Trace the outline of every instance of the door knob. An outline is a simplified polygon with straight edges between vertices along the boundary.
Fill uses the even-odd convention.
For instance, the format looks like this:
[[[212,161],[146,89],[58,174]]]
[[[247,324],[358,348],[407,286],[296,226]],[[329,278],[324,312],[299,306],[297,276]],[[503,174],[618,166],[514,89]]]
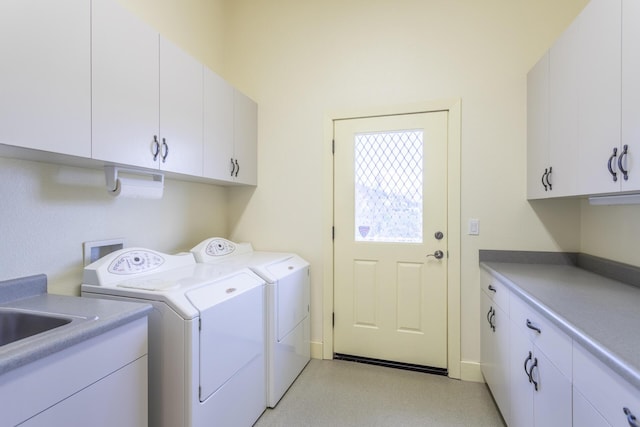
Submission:
[[[443,251],[439,250],[436,250],[433,254],[429,254],[425,257],[434,257],[437,259],[441,259],[445,256],[444,255]]]

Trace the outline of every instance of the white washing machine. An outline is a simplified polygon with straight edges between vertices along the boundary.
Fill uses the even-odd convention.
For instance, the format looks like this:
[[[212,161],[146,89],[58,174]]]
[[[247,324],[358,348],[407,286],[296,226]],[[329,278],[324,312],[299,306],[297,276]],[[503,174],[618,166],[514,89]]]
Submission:
[[[149,426],[159,427],[251,426],[266,408],[265,335],[264,323],[265,281],[247,269],[230,269],[223,265],[197,264],[192,253],[169,255],[142,248],[129,248],[114,252],[86,267],[81,288],[83,297],[103,298],[133,301],[142,301],[152,304],[154,309],[149,317]]]
[[[297,255],[290,253],[266,252],[254,251],[250,243],[235,243],[222,238],[211,238],[202,242],[191,250],[198,262],[214,265],[224,265],[232,269],[249,268],[266,281],[266,308],[267,324],[266,347],[267,369],[267,406],[273,408],[278,402],[310,360],[310,317],[309,313],[310,291],[309,263]]]

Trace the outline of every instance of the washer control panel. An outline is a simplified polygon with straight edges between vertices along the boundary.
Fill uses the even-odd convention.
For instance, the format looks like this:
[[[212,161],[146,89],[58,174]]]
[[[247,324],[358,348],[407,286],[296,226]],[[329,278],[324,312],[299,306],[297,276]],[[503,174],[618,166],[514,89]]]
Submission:
[[[109,273],[120,275],[128,275],[142,273],[154,270],[163,265],[165,260],[162,256],[154,252],[143,250],[131,250],[120,255],[111,262],[108,268]]]
[[[236,248],[234,243],[225,239],[221,238],[215,238],[210,240],[206,247],[205,251],[208,256],[221,256],[228,255],[234,252]]]

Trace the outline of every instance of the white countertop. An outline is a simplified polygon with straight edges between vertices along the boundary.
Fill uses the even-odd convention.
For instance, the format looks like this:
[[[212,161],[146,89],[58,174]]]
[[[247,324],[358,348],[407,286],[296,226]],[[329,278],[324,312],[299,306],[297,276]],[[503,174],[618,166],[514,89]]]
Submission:
[[[567,334],[634,386],[640,389],[640,288],[607,278],[570,265],[529,264],[498,262],[481,262],[481,266],[502,281],[515,294],[521,297],[553,322]]]

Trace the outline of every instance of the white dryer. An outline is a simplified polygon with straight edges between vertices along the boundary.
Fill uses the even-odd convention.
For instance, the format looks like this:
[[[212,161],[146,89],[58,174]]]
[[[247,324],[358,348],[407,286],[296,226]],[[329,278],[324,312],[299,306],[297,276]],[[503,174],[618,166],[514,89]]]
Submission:
[[[264,304],[265,281],[247,269],[229,269],[222,265],[197,264],[192,254],[169,255],[142,248],[129,248],[114,252],[86,267],[81,288],[83,297],[103,298],[133,301],[143,301],[153,305],[153,310],[149,317],[149,425],[157,427],[252,426],[266,408]]]
[[[310,291],[309,263],[296,254],[288,253],[254,251],[250,243],[235,243],[225,239],[213,237],[203,241],[191,250],[198,262],[214,265],[225,265],[233,269],[249,268],[266,281],[266,305],[267,327],[266,343],[267,371],[267,406],[274,408],[278,402],[310,360],[310,317],[309,313]]]

